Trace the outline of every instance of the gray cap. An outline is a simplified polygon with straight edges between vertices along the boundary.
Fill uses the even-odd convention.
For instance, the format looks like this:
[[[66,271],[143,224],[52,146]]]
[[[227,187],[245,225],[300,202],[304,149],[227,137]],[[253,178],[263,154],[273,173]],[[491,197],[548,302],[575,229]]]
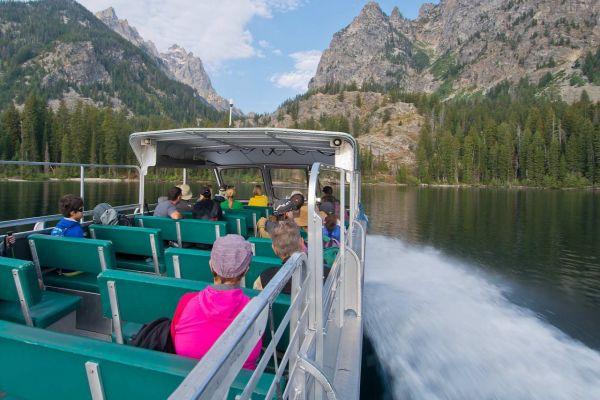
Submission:
[[[327,214],[333,214],[335,211],[335,206],[333,203],[329,202],[322,202],[319,207],[320,211],[324,212]]]
[[[229,234],[215,240],[211,253],[211,265],[214,272],[220,277],[229,279],[241,277],[248,270],[252,256],[252,248],[250,243],[245,240],[241,235]]]

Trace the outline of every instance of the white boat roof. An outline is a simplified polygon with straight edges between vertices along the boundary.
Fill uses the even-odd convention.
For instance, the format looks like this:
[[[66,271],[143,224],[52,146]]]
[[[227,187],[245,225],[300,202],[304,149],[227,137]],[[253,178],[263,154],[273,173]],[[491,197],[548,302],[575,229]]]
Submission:
[[[134,133],[130,135],[129,142],[143,170],[147,172],[149,166],[163,167],[192,168],[231,166],[268,165],[289,166],[312,165],[315,161],[352,171],[358,170],[358,145],[354,138],[347,133],[323,131],[315,131],[273,128],[186,128],[168,130]]]

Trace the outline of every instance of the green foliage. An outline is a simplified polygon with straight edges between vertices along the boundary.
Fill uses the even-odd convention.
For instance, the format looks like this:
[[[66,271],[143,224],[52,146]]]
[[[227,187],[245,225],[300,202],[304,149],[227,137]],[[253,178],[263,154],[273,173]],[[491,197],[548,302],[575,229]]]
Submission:
[[[124,105],[136,115],[155,115],[166,116],[181,122],[203,118],[215,121],[221,116],[216,110],[196,95],[193,89],[167,77],[153,58],[108,28],[77,2],[69,0],[47,0],[35,2],[0,2],[0,13],[4,26],[0,33],[0,109],[4,109],[12,102],[23,103],[30,93],[49,99],[62,97],[63,93],[71,88],[83,95],[107,106],[111,104],[111,98],[117,97],[123,101]],[[90,43],[99,68],[103,68],[111,78],[83,85],[58,79],[43,79],[48,74],[34,60],[38,57],[55,50],[59,43],[80,46]]]
[[[595,53],[588,52],[583,62],[582,71],[591,83],[592,82],[596,85],[600,85],[600,49],[599,47]]]

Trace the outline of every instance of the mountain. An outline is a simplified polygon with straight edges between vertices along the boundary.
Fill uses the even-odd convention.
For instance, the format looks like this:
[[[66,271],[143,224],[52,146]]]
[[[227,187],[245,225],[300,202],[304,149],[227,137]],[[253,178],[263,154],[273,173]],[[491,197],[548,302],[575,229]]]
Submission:
[[[375,2],[370,2],[348,26],[335,34],[328,49],[324,52],[315,75],[310,84],[311,90],[333,83],[364,85],[370,83],[401,88],[415,92],[440,93],[443,97],[489,89],[506,80],[516,83],[524,76],[535,82],[548,78],[567,101],[578,99],[584,88],[593,99],[600,99],[600,88],[581,68],[588,50],[593,52],[600,47],[600,2],[592,0],[442,0],[438,5],[424,4],[416,20],[405,19],[396,7],[388,17]]]
[[[229,102],[218,94],[212,86],[210,79],[205,70],[201,59],[188,52],[183,48],[175,44],[170,47],[167,52],[161,53],[159,52],[153,42],[144,40],[140,35],[135,27],[130,26],[127,20],[119,20],[113,7],[107,9],[96,13],[96,17],[107,25],[111,29],[158,60],[159,64],[165,73],[174,79],[187,85],[195,89],[198,94],[206,100],[219,111],[225,111],[229,109]],[[237,115],[241,115],[241,111],[235,110]]]
[[[132,114],[166,116],[181,122],[185,121],[196,122],[198,118],[219,119],[220,114],[190,87],[172,79],[164,73],[155,58],[115,33],[77,2],[70,0],[44,0],[36,2],[0,2],[0,110],[10,103],[23,104],[28,94],[37,94],[56,104],[58,99],[81,100],[94,105],[125,109]]]

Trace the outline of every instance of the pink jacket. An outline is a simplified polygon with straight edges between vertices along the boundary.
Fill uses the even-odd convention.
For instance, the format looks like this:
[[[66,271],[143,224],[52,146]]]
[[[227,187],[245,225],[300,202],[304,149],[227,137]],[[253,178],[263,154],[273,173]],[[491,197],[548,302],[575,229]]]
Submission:
[[[193,358],[201,359],[207,352],[250,300],[239,288],[220,290],[221,286],[217,288],[210,286],[199,292],[186,294],[179,301],[171,326],[171,334],[177,354]],[[242,367],[246,369],[255,369],[257,360],[259,358],[262,345],[262,337],[252,351]]]

